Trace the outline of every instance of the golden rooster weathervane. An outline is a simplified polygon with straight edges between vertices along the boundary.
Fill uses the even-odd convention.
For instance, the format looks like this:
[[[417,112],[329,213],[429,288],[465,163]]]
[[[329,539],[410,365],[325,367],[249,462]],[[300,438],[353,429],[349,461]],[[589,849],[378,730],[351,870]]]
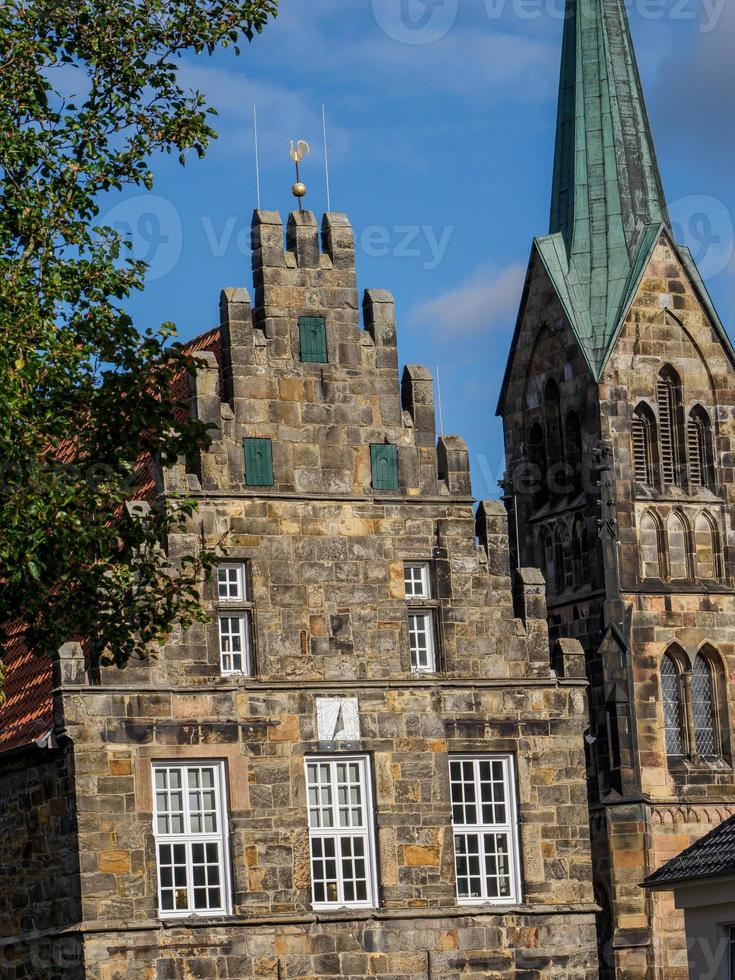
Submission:
[[[299,205],[299,211],[303,210],[302,205],[302,200],[307,192],[307,187],[301,180],[299,166],[303,159],[305,154],[310,155],[310,145],[304,140],[298,140],[295,144],[293,140],[290,143],[290,155],[295,164],[296,170],[296,181],[292,187],[292,193],[298,199]]]

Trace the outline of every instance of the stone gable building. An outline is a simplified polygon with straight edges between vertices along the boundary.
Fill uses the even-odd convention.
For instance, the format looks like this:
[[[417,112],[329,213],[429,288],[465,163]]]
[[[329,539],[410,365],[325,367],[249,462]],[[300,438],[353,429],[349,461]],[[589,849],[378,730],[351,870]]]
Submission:
[[[511,583],[506,513],[500,501],[485,501],[474,511],[466,446],[458,436],[436,439],[432,379],[424,368],[408,365],[399,379],[393,299],[383,291],[367,291],[360,324],[352,231],[345,215],[327,214],[320,230],[310,212],[290,214],[285,235],[279,214],[259,210],[253,220],[254,307],[245,289],[226,289],[221,296],[221,327],[193,343],[199,364],[190,394],[191,412],[215,427],[211,448],[158,475],[145,495],[192,494],[201,506],[188,532],[167,542],[172,561],[196,548],[200,536],[227,549],[216,579],[204,594],[213,621],[176,636],[151,662],[90,676],[79,644],[62,648],[52,676],[34,674],[19,639],[10,656],[1,769],[0,905],[2,977],[41,980],[181,980],[193,978],[452,977],[597,978],[596,946],[583,736],[588,724],[583,647],[565,639],[550,652],[543,578],[533,569],[521,570]]]
[[[732,746],[735,652],[733,572],[735,354],[690,253],[674,241],[622,0],[578,0],[569,4],[564,36],[550,235],[534,240],[522,304],[499,406],[504,423],[508,468],[505,500],[518,529],[513,564],[540,566],[545,574],[551,639],[578,639],[586,650],[592,735],[589,786],[596,897],[603,910],[599,920],[601,977],[682,979],[688,976],[683,917],[667,892],[646,892],[638,886],[648,875],[735,810]]]
[[[681,980],[688,975],[683,923],[668,894],[639,887],[664,862],[735,811],[732,748],[735,594],[732,589],[735,408],[735,356],[690,253],[673,239],[622,0],[567,0],[550,235],[535,240],[500,404],[508,461],[504,501],[473,501],[467,449],[460,437],[436,438],[432,378],[422,366],[399,368],[392,296],[369,289],[359,310],[352,229],[344,214],[291,213],[285,231],[278,213],[257,210],[253,220],[253,303],[244,287],[222,291],[220,326],[189,344],[199,366],[188,391],[192,414],[214,427],[211,447],[162,472],[152,467],[139,494],[143,508],[183,492],[197,499],[200,511],[187,530],[166,542],[173,563],[205,541],[224,548],[215,580],[203,593],[212,621],[178,634],[146,664],[90,672],[80,645],[66,644],[52,666],[25,649],[18,623],[6,648],[6,699],[0,714],[0,975],[14,980],[121,980],[379,978],[562,980]]]

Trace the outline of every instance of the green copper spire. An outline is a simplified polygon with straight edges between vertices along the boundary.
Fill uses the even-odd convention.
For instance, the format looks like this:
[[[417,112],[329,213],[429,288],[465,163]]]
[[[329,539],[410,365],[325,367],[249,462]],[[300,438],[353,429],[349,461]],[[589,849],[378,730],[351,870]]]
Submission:
[[[567,0],[562,59],[550,231],[563,237],[566,252],[568,288],[575,294],[574,303],[584,312],[585,330],[593,334],[585,338],[594,362],[599,359],[615,328],[636,267],[636,261],[647,227],[670,223],[623,0]]]

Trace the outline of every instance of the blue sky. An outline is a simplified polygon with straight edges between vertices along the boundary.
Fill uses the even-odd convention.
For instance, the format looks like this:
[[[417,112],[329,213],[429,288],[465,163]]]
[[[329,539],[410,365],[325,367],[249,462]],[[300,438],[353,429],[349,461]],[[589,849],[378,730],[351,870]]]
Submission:
[[[356,235],[359,288],[387,288],[396,295],[400,361],[440,367],[445,432],[462,434],[471,448],[475,496],[495,495],[502,467],[502,436],[495,409],[532,237],[547,232],[563,0],[281,0],[281,15],[237,59],[232,52],[185,61],[182,70],[187,84],[204,92],[220,113],[214,124],[220,135],[205,159],[182,168],[169,159],[156,162],[153,194],[125,193],[107,218],[133,229],[137,253],[152,261],[146,291],[130,305],[141,328],[172,319],[184,339],[215,325],[221,287],[250,284],[249,225],[256,198],[251,105],[258,104],[263,207],[287,213],[292,206],[289,140],[303,138],[313,146],[302,175],[310,188],[307,205],[319,214],[326,208],[321,143],[321,105],[325,102],[329,126],[332,208],[349,213]],[[735,260],[733,254],[735,195],[731,161],[735,152],[735,4],[730,0],[631,0],[629,12],[664,181],[679,239],[691,246],[727,326],[735,313]]]

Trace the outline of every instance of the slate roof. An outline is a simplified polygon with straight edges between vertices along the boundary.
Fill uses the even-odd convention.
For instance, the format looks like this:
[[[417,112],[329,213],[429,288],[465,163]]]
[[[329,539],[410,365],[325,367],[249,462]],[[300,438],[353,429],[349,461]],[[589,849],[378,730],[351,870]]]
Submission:
[[[1,653],[5,672],[2,686],[6,699],[0,706],[0,753],[25,746],[45,736],[53,726],[53,674],[51,660],[45,656],[36,656],[24,643],[24,628],[22,622],[14,622],[5,627],[9,637]],[[140,458],[138,466],[139,480],[133,499],[152,499],[157,492],[152,461],[148,456]],[[204,351],[213,351],[221,365],[221,335],[218,327],[184,344],[184,351],[193,354]],[[185,399],[187,394],[187,378],[184,373],[175,379],[172,394],[175,400]],[[73,444],[65,443],[57,448],[57,455],[64,460],[73,459]]]
[[[680,883],[729,875],[735,875],[735,817],[730,817],[676,857],[666,863],[643,882],[643,887],[672,887]]]

